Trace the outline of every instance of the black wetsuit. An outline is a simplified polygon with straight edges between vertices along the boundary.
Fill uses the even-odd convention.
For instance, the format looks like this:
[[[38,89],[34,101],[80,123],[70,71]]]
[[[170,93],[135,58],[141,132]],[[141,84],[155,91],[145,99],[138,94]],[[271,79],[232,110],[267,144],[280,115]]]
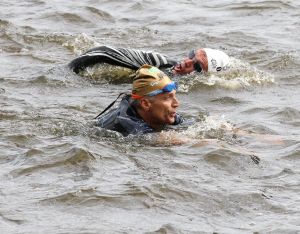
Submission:
[[[97,119],[97,126],[107,129],[112,130],[119,132],[124,136],[131,134],[136,135],[150,133],[152,133],[156,131],[148,125],[138,114],[134,107],[131,105],[132,101],[130,95],[126,95],[121,101],[118,107],[109,111],[108,113],[101,116]],[[177,125],[183,123],[183,119],[180,115],[176,114],[175,121],[172,125]]]
[[[86,67],[94,65],[100,63],[105,63],[118,66],[126,67],[135,70],[139,69],[142,65],[147,64],[158,67],[163,70],[173,67],[176,63],[176,61],[168,58],[168,57],[162,54],[154,52],[121,48],[115,48],[107,46],[101,46],[89,50],[83,54],[73,60],[69,63],[69,67],[75,72],[77,73],[81,70],[85,69]]]

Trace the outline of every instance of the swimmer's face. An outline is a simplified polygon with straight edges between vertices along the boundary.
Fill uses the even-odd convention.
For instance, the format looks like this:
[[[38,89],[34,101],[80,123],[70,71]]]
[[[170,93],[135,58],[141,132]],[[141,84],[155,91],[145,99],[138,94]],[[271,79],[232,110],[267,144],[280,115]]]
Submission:
[[[193,50],[189,53],[188,58],[186,58],[175,66],[174,69],[174,73],[182,75],[187,74],[194,72],[202,72],[203,68],[203,63],[206,56],[205,52],[201,49],[196,49],[198,50]]]
[[[184,75],[184,74],[188,74],[194,71],[194,63],[193,59],[187,58],[186,58],[175,66],[174,69],[175,74]]]
[[[155,129],[159,129],[165,125],[170,125],[174,123],[175,121],[176,115],[176,111],[179,106],[179,102],[176,97],[176,90],[171,91],[173,92],[162,93],[152,97],[147,97],[143,98],[142,102],[146,102],[147,104],[144,103],[143,105],[146,111],[146,116],[144,120],[153,128]]]

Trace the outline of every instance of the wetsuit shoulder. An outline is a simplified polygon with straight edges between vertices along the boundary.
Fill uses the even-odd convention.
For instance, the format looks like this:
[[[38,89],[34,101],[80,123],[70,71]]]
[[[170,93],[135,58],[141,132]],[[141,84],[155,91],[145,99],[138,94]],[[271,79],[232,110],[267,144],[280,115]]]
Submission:
[[[121,101],[117,108],[113,109],[103,116],[97,119],[97,126],[111,130],[119,132],[124,136],[131,134],[137,135],[139,134],[152,133],[154,130],[145,122],[139,117],[136,111],[132,105],[129,96],[125,96]]]

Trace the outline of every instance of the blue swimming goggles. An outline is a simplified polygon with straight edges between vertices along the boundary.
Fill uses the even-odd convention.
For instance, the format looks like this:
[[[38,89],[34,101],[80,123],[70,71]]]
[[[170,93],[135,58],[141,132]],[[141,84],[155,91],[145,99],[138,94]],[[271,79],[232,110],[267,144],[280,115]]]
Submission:
[[[195,50],[191,50],[188,55],[188,58],[193,60],[194,62],[194,70],[198,72],[202,72],[202,68],[200,63],[195,59]]]
[[[177,90],[178,88],[177,82],[171,82],[161,89],[155,90],[145,95],[146,96],[147,96],[151,97],[159,94],[164,93],[172,92],[173,90]]]

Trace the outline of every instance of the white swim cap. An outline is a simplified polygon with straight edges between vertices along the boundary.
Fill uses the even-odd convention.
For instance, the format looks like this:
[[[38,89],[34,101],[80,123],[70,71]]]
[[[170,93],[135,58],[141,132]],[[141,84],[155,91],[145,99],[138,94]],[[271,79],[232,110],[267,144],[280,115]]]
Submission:
[[[214,72],[218,71],[227,70],[229,67],[229,63],[230,61],[229,56],[222,51],[208,48],[203,48],[203,49],[205,52],[207,57],[208,67],[207,71],[210,72]]]

